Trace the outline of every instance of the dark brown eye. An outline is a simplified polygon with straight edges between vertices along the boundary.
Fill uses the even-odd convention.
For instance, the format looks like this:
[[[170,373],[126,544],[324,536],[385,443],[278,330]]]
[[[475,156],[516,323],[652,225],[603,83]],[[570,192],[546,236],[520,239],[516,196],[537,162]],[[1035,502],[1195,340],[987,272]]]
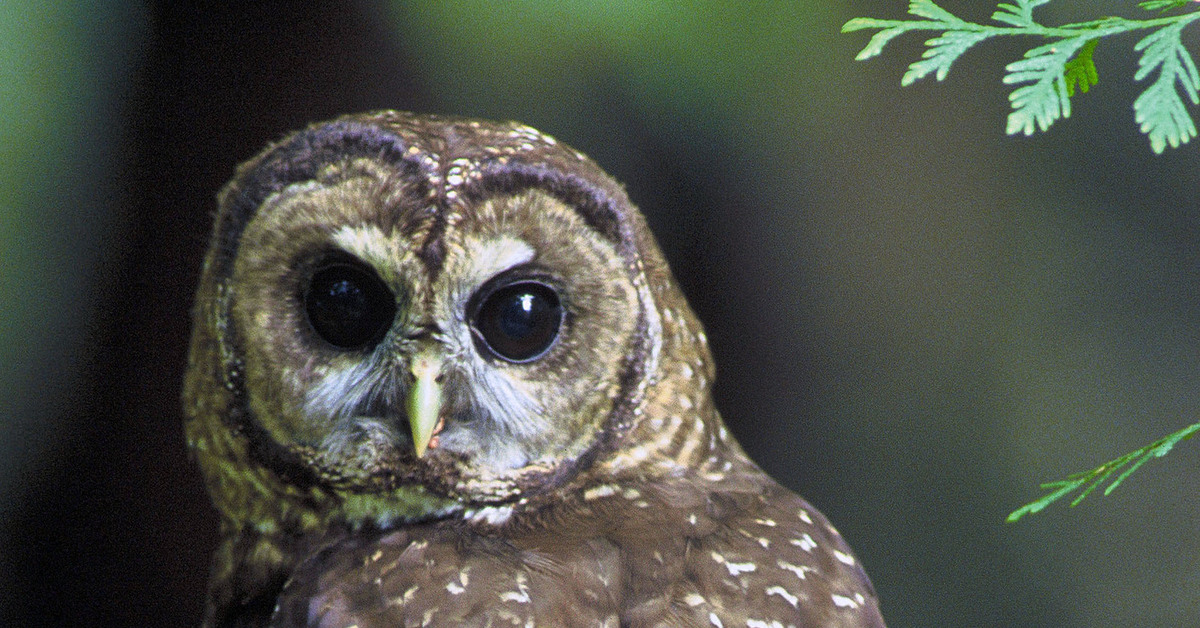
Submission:
[[[472,326],[488,349],[496,356],[511,362],[529,362],[543,355],[557,338],[563,317],[563,312],[558,295],[552,288],[534,281],[521,281],[496,289],[487,296],[479,307],[472,322]]]
[[[368,268],[350,263],[339,262],[321,267],[312,275],[303,295],[305,311],[312,329],[323,339],[332,345],[345,350],[360,349],[375,345],[383,338],[394,319],[396,312],[395,297],[378,276]]]

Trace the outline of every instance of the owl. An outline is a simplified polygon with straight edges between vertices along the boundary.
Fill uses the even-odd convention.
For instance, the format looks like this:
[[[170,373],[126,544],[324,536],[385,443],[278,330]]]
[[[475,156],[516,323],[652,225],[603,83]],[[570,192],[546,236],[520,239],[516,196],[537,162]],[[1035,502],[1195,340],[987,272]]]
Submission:
[[[733,440],[712,402],[714,367],[704,331],[679,290],[647,226],[619,184],[581,153],[521,124],[383,111],[338,118],[291,134],[241,166],[223,192],[199,287],[184,395],[187,439],[221,519],[221,542],[214,555],[204,626],[443,626],[884,626],[877,600],[864,569],[838,532],[816,509],[762,472]]]

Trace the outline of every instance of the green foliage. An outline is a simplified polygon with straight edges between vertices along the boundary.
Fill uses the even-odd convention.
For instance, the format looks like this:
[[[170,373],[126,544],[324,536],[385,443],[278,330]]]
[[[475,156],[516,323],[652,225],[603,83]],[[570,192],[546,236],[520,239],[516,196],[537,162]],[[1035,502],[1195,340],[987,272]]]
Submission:
[[[1065,81],[1065,65],[1088,40],[1075,38],[1045,45],[1027,51],[1023,60],[1009,64],[1006,68],[1008,72],[1001,81],[1006,84],[1033,83],[1016,89],[1008,96],[1014,110],[1008,117],[1006,132],[1010,135],[1021,131],[1026,135],[1033,134],[1035,125],[1044,132],[1058,119],[1070,116],[1070,100]]]
[[[855,58],[862,61],[881,54],[885,45],[897,36],[913,31],[931,31],[941,34],[927,41],[922,59],[911,64],[901,80],[903,87],[933,74],[938,81],[944,80],[953,64],[971,47],[989,38],[1000,36],[1035,36],[1050,41],[1026,51],[1023,59],[1008,64],[1002,83],[1017,86],[1009,97],[1012,107],[1006,126],[1006,133],[1031,135],[1035,130],[1047,131],[1056,120],[1070,116],[1071,98],[1078,92],[1085,93],[1100,80],[1092,55],[1101,38],[1139,30],[1153,30],[1133,47],[1142,54],[1134,79],[1140,81],[1156,73],[1156,78],[1134,102],[1134,117],[1156,153],[1161,153],[1168,144],[1175,149],[1197,135],[1196,127],[1180,94],[1180,89],[1195,104],[1200,104],[1200,73],[1181,39],[1182,30],[1200,17],[1200,10],[1146,19],[1107,18],[1052,27],[1037,23],[1032,12],[1051,0],[1015,0],[1015,4],[1001,3],[990,18],[1001,26],[964,21],[929,0],[911,0],[908,12],[918,19],[898,20],[855,18],[843,25],[842,32],[879,29]],[[1189,0],[1149,0],[1138,5],[1145,10],[1164,13],[1192,4]]]
[[[1134,79],[1139,82],[1155,74],[1155,78],[1133,104],[1134,118],[1156,153],[1185,144],[1198,133],[1180,93],[1181,89],[1193,104],[1200,104],[1200,71],[1182,42],[1182,30],[1200,18],[1200,9],[1166,17],[1166,13],[1195,4],[1200,0],[1147,0],[1137,6],[1147,11],[1158,11],[1161,16],[1149,19],[1111,17],[1060,26],[1041,25],[1034,19],[1033,10],[1052,0],[1022,0],[999,4],[990,18],[1002,26],[964,21],[929,0],[911,0],[908,12],[918,19],[898,20],[855,18],[843,25],[842,32],[879,29],[855,58],[861,61],[880,55],[887,42],[910,31],[930,31],[941,34],[925,42],[926,48],[921,59],[911,64],[900,82],[904,87],[933,74],[938,81],[944,80],[953,64],[974,45],[996,36],[1034,36],[1050,42],[1029,49],[1021,60],[1007,64],[1003,84],[1019,86],[1008,96],[1013,109],[1007,120],[1006,133],[1031,135],[1035,130],[1047,131],[1056,120],[1069,117],[1072,98],[1098,84],[1100,77],[1092,56],[1101,38],[1140,30],[1152,31],[1133,47],[1141,55]],[[1107,495],[1149,459],[1166,455],[1176,444],[1200,432],[1199,422],[1088,471],[1074,474],[1066,479],[1041,485],[1049,493],[1011,513],[1006,520],[1014,522],[1082,488],[1082,492],[1070,503],[1074,506],[1120,471],[1103,492]]]
[[[1021,507],[1008,515],[1007,522],[1014,522],[1026,515],[1038,512],[1052,503],[1081,488],[1087,486],[1070,504],[1073,508],[1098,487],[1108,481],[1111,476],[1119,470],[1124,469],[1104,490],[1105,495],[1109,494],[1138,468],[1150,459],[1164,456],[1178,443],[1194,436],[1200,429],[1200,423],[1196,423],[1136,450],[1128,453],[1088,471],[1072,474],[1067,479],[1043,484],[1042,489],[1051,491],[1040,498]]]
[[[1153,72],[1158,71],[1158,78],[1134,101],[1135,120],[1149,137],[1154,150],[1161,153],[1167,143],[1174,148],[1196,136],[1197,129],[1175,87],[1177,81],[1194,104],[1200,103],[1197,91],[1200,87],[1200,75],[1193,60],[1181,43],[1181,31],[1186,24],[1181,22],[1161,29],[1142,39],[1135,47],[1135,51],[1144,51],[1134,78],[1140,81]]]
[[[1193,0],[1151,0],[1139,3],[1140,7],[1148,11],[1158,11],[1165,12],[1174,9],[1183,7]]]
[[[1099,78],[1092,56],[1099,40],[1091,40],[1084,45],[1076,56],[1064,65],[1064,75],[1066,88],[1068,97],[1074,96],[1076,87],[1083,93],[1087,93],[1091,86],[1098,84]]]

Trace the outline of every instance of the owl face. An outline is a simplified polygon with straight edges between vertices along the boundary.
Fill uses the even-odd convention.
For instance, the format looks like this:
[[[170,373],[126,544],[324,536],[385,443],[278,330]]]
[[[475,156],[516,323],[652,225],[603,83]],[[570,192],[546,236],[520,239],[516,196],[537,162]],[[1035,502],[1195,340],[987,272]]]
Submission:
[[[586,180],[548,181],[536,168],[521,177],[522,155],[535,145],[561,158],[583,160],[523,126],[505,129],[509,150],[477,141],[462,143],[469,153],[445,164],[457,148],[441,127],[437,138],[382,135],[377,127],[345,122],[318,128],[271,149],[244,167],[222,199],[223,210],[201,291],[201,309],[209,306],[217,358],[230,423],[250,441],[246,457],[293,484],[333,491],[380,521],[503,501],[570,477],[627,425],[657,351],[656,314],[627,221]]]
[[[434,237],[434,224],[419,210],[393,215],[403,196],[392,189],[391,172],[365,167],[335,171],[318,184],[300,184],[276,194],[246,227],[239,259],[232,278],[239,294],[231,315],[237,328],[270,330],[261,340],[245,348],[251,407],[272,439],[285,446],[313,449],[324,472],[351,478],[367,468],[411,472],[449,458],[480,475],[499,475],[534,464],[550,466],[577,455],[595,435],[612,404],[620,362],[608,359],[612,348],[629,344],[639,305],[636,291],[622,271],[622,262],[611,243],[600,237],[576,237],[591,231],[575,211],[544,192],[532,191],[491,198],[460,214]],[[425,245],[436,237],[435,252]]]

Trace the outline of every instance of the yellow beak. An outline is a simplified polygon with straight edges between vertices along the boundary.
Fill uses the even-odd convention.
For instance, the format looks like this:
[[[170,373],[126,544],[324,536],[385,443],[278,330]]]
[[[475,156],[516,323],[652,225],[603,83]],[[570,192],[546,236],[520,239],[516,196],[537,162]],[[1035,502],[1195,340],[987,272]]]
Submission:
[[[442,402],[443,361],[434,351],[426,350],[414,357],[411,370],[415,380],[408,394],[406,402],[406,409],[411,428],[415,453],[418,458],[422,457],[428,448],[441,414]]]

